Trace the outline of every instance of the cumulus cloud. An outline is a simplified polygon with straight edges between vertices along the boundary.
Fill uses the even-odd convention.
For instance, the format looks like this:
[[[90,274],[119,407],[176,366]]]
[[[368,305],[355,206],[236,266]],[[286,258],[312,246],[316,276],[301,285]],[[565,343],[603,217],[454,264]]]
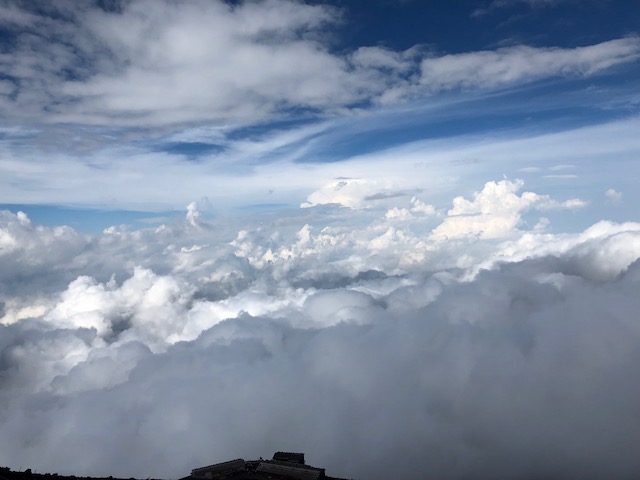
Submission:
[[[411,208],[398,207],[394,207],[388,210],[385,215],[385,218],[390,219],[402,220],[415,219],[416,216],[423,216],[427,217],[436,216],[438,213],[434,206],[426,203],[415,196],[411,198]]]
[[[563,202],[559,202],[545,195],[539,195],[532,192],[523,192],[520,196],[516,193],[525,185],[522,180],[509,181],[505,179],[499,182],[487,182],[482,191],[475,193],[473,200],[468,200],[463,197],[456,197],[453,201],[453,207],[447,212],[447,216],[443,222],[433,230],[432,238],[448,239],[469,236],[478,236],[485,239],[506,237],[514,233],[522,218],[522,213],[531,209],[545,210],[556,209],[572,209],[584,207],[587,203],[579,199],[570,199]]]
[[[270,225],[254,219],[239,229],[194,228],[188,217],[169,225],[132,232],[117,226],[95,236],[83,236],[68,228],[36,226],[26,215],[3,212],[0,221],[2,284],[0,316],[0,464],[77,474],[170,477],[182,476],[195,466],[239,456],[254,457],[280,449],[305,450],[311,463],[324,466],[333,474],[359,478],[414,478],[423,466],[438,478],[631,477],[640,472],[638,391],[640,325],[637,320],[640,273],[640,224],[602,221],[578,233],[548,233],[544,218],[529,231],[521,220],[524,212],[548,207],[567,208],[566,202],[523,190],[522,181],[487,182],[471,199],[458,196],[444,218],[415,197],[389,216],[389,209],[336,209],[331,220],[298,211]],[[435,238],[436,233],[449,232],[450,242]],[[424,221],[442,222],[430,232]],[[42,289],[39,275],[48,280]]]
[[[368,179],[356,178],[338,178],[324,185],[319,189],[313,192],[308,196],[307,201],[301,204],[302,209],[320,205],[336,205],[353,209],[358,209],[370,207],[377,201],[400,195],[393,188],[391,182]]]
[[[388,210],[385,215],[385,218],[390,219],[406,220],[410,217],[411,213],[408,209],[404,208],[393,207],[393,208]]]
[[[411,208],[411,212],[415,214],[419,214],[428,216],[432,216],[438,214],[434,206],[426,203],[418,198],[414,196],[411,200],[412,207]]]

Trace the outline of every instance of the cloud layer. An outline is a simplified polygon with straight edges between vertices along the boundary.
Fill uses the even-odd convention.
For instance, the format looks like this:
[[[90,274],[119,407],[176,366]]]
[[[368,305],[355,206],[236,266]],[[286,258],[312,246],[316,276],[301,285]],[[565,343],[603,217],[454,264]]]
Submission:
[[[600,221],[581,233],[550,233],[548,220],[534,227],[522,218],[528,210],[572,206],[523,189],[522,181],[489,182],[472,197],[456,197],[448,211],[432,211],[424,199],[406,197],[405,215],[387,215],[385,209],[315,206],[268,223],[258,217],[237,230],[206,221],[191,204],[183,222],[134,232],[115,226],[96,236],[84,236],[67,227],[47,228],[33,224],[24,214],[2,213],[0,224],[0,349],[0,464],[73,474],[180,477],[196,466],[239,456],[252,457],[287,448],[307,452],[310,463],[325,466],[329,473],[359,478],[414,478],[416,474],[436,478],[630,478],[640,473],[639,430],[640,324],[637,319],[640,272],[640,224]],[[442,242],[441,232],[452,229],[454,219],[457,234]]]
[[[167,125],[203,121],[224,125],[253,122],[294,111],[331,113],[378,104],[387,104],[444,90],[466,88],[493,88],[560,76],[591,76],[617,65],[636,61],[640,52],[640,42],[633,36],[575,48],[541,48],[523,45],[489,51],[475,51],[459,54],[439,54],[418,44],[402,52],[368,44],[339,50],[331,33],[344,19],[344,12],[332,6],[284,0],[231,3],[197,0],[177,4],[167,0],[131,0],[106,10],[87,0],[82,2],[55,2],[45,7],[10,2],[0,8],[0,25],[12,40],[0,57],[0,104],[5,116],[29,122],[36,121],[129,126]]]

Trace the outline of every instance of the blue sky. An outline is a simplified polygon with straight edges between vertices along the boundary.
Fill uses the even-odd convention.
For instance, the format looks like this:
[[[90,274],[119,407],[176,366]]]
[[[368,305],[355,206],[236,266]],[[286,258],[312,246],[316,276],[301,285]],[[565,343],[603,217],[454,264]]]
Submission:
[[[77,10],[64,2],[51,7],[5,2],[0,37],[3,46],[0,205],[12,211],[22,209],[49,225],[71,222],[78,228],[93,231],[117,222],[140,227],[139,218],[163,217],[157,212],[180,212],[193,200],[210,215],[263,205],[300,205],[311,193],[339,176],[369,177],[350,166],[371,163],[376,181],[391,171],[399,178],[404,153],[445,149],[460,164],[472,162],[474,145],[540,138],[540,155],[525,165],[516,151],[510,161],[482,158],[484,170],[445,169],[441,163],[431,174],[448,175],[450,193],[470,193],[492,178],[521,178],[520,170],[550,163],[575,165],[574,177],[536,183],[542,193],[578,191],[589,201],[598,203],[607,189],[624,190],[627,205],[636,201],[627,161],[619,156],[619,145],[610,147],[611,154],[582,152],[579,161],[557,150],[544,151],[544,135],[637,120],[638,112],[639,5],[625,1],[512,0],[444,2],[388,1],[283,2],[190,2],[180,7],[170,2],[82,2]],[[626,156],[638,153],[634,135],[619,139]],[[424,188],[408,174],[388,188]],[[583,178],[599,168],[606,172],[607,185]]]

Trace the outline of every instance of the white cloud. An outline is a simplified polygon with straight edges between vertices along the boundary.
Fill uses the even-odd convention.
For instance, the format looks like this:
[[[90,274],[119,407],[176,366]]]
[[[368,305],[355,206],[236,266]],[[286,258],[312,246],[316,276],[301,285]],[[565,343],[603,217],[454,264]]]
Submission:
[[[549,167],[549,170],[553,171],[557,171],[570,170],[576,168],[576,165],[575,165],[559,164],[561,165],[556,165]]]
[[[26,5],[3,7],[2,23],[18,39],[0,59],[0,72],[17,82],[3,83],[0,89],[18,89],[14,97],[5,99],[5,116],[50,122],[137,126],[144,125],[165,125],[206,121],[221,125],[251,123],[297,108],[335,112],[369,103],[389,104],[413,96],[443,89],[493,87],[557,76],[574,75],[589,76],[619,64],[635,61],[640,51],[638,39],[630,37],[572,49],[519,46],[491,51],[473,52],[453,55],[429,56],[419,44],[404,51],[362,45],[344,53],[334,53],[325,29],[346,20],[342,11],[328,5],[303,3],[290,0],[270,0],[232,4],[216,1],[192,0],[178,4],[165,0],[134,0],[123,4],[119,12],[106,12],[86,2],[75,9],[73,3],[57,2],[44,13]]]
[[[521,180],[512,181],[507,180],[486,183],[482,191],[474,194],[473,200],[468,200],[463,197],[456,197],[453,201],[453,208],[447,212],[447,216],[442,223],[433,230],[432,239],[450,239],[471,236],[487,239],[507,237],[517,232],[516,228],[520,224],[522,213],[531,209],[545,210],[556,209],[572,209],[584,207],[587,203],[579,199],[572,199],[562,202],[558,202],[545,195],[539,195],[532,192],[524,192],[519,196],[516,192],[522,188],[525,183]]]
[[[420,214],[428,216],[432,216],[438,213],[433,205],[427,204],[418,198],[414,196],[411,200],[412,207],[411,208],[411,212],[415,214]]]
[[[411,198],[410,204],[410,208],[400,207],[393,207],[387,210],[384,217],[388,220],[404,221],[411,220],[416,220],[421,217],[433,217],[439,215],[436,209],[433,205],[425,203],[415,196]]]
[[[191,202],[187,207],[187,211],[186,218],[191,226],[196,227],[199,225],[200,215],[196,202]]]
[[[555,179],[574,179],[578,178],[578,175],[572,174],[552,174],[548,175],[544,175],[544,178]]]
[[[588,202],[580,199],[571,199],[561,202],[546,198],[539,203],[536,208],[539,210],[568,209],[569,210],[579,209],[583,208],[587,206]]]
[[[448,211],[445,220],[433,230],[433,238],[448,239],[469,236],[478,236],[486,239],[503,237],[512,234],[520,221],[522,211],[532,207],[540,198],[532,192],[524,192],[520,197],[515,193],[525,184],[521,181],[513,181],[503,180],[499,182],[488,182],[481,192],[475,193],[472,202],[460,196],[453,199],[453,208]]]
[[[354,209],[358,209],[370,207],[378,201],[396,195],[390,181],[371,180],[359,178],[338,178],[326,184],[319,189],[311,193],[301,207],[306,208],[319,205],[337,205]]]
[[[550,222],[548,218],[544,217],[540,217],[539,221],[535,224],[533,230],[536,231],[544,231],[549,226]]]
[[[502,48],[495,51],[485,51],[447,55],[422,60],[421,67],[422,73],[420,83],[432,90],[437,90],[458,88],[497,87],[518,82],[532,81],[559,75],[589,76],[618,64],[634,61],[640,56],[640,42],[637,38],[631,37],[573,49],[549,48],[537,48],[522,46]]]
[[[437,210],[426,207],[430,196],[398,197],[405,207],[332,210],[331,217],[315,215],[313,210],[284,213],[272,224],[259,217],[237,229],[226,221],[194,229],[187,217],[166,226],[132,232],[117,226],[91,238],[70,229],[39,227],[26,216],[3,212],[0,218],[0,277],[5,288],[0,291],[0,423],[0,464],[76,474],[167,477],[184,475],[194,466],[238,456],[255,457],[283,448],[300,449],[331,474],[364,478],[413,478],[416,464],[427,461],[437,477],[515,477],[525,464],[534,476],[582,475],[582,466],[595,475],[631,476],[640,470],[636,448],[639,359],[640,326],[637,321],[640,250],[640,224],[600,222],[579,233],[550,233],[544,218],[530,232],[520,220],[524,212],[545,208],[569,208],[572,204],[522,189],[522,181],[489,182],[469,199],[458,197],[438,228],[475,233],[447,242],[431,240],[426,221],[438,221]],[[383,218],[393,208],[406,209],[405,221]],[[476,219],[464,225],[450,223],[453,218]]]
[[[622,199],[622,193],[617,191],[612,188],[610,188],[606,190],[605,195],[608,200],[613,203],[619,203]]]
[[[60,301],[45,317],[47,322],[50,322],[61,328],[71,328],[76,327],[96,330],[99,336],[104,336],[111,333],[111,318],[117,314],[114,310],[114,301],[111,292],[107,291],[103,284],[98,284],[91,277],[81,276],[69,284],[66,291],[62,293]]]
[[[404,208],[393,207],[393,208],[388,210],[385,215],[385,218],[390,219],[405,220],[411,217],[411,213],[408,209]]]
[[[553,235],[544,233],[528,232],[516,239],[504,242],[490,257],[478,265],[477,269],[490,268],[497,262],[517,262],[532,258],[556,257],[561,259],[559,266],[568,275],[576,274],[591,281],[613,281],[639,259],[638,240],[640,224],[631,222],[618,224],[602,220],[577,235]],[[597,251],[602,248],[602,252]]]
[[[12,8],[13,16],[20,16],[22,26],[38,32],[38,36],[23,35],[25,41],[12,52],[2,66],[5,73],[29,86],[29,90],[20,92],[18,106],[31,115],[54,109],[56,121],[137,125],[143,123],[164,124],[206,120],[220,122],[254,121],[278,111],[294,108],[332,109],[367,100],[381,93],[396,74],[384,76],[381,69],[406,70],[411,54],[388,51],[375,47],[362,48],[345,57],[331,54],[322,36],[325,27],[341,20],[340,11],[327,5],[312,5],[286,0],[270,0],[229,5],[224,3],[193,0],[178,5],[168,1],[137,0],[124,4],[121,12],[105,12],[96,8],[68,9],[63,16],[42,16]],[[61,68],[70,73],[70,81],[60,77]],[[15,20],[5,16],[4,23],[15,24]],[[37,73],[33,66],[36,61],[42,64]],[[75,101],[59,103],[62,98]]]

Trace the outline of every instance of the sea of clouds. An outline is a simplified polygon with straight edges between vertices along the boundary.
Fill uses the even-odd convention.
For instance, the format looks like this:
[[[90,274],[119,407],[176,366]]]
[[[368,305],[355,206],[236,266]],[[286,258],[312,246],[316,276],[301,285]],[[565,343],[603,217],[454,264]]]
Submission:
[[[382,208],[361,180],[340,179],[311,194],[301,209],[274,215],[253,214],[229,224],[203,218],[193,203],[183,220],[137,231],[118,225],[92,236],[70,228],[37,226],[23,213],[0,212],[0,465],[69,474],[180,478],[195,467],[239,457],[269,456],[276,450],[305,451],[310,464],[325,467],[329,474],[371,480],[390,478],[638,478],[640,461],[640,224],[599,221],[581,232],[563,233],[544,216],[551,210],[586,208],[578,198],[561,201],[525,190],[522,181],[489,182],[472,196],[454,198],[449,208],[438,208],[419,196],[394,199],[394,207]]]

